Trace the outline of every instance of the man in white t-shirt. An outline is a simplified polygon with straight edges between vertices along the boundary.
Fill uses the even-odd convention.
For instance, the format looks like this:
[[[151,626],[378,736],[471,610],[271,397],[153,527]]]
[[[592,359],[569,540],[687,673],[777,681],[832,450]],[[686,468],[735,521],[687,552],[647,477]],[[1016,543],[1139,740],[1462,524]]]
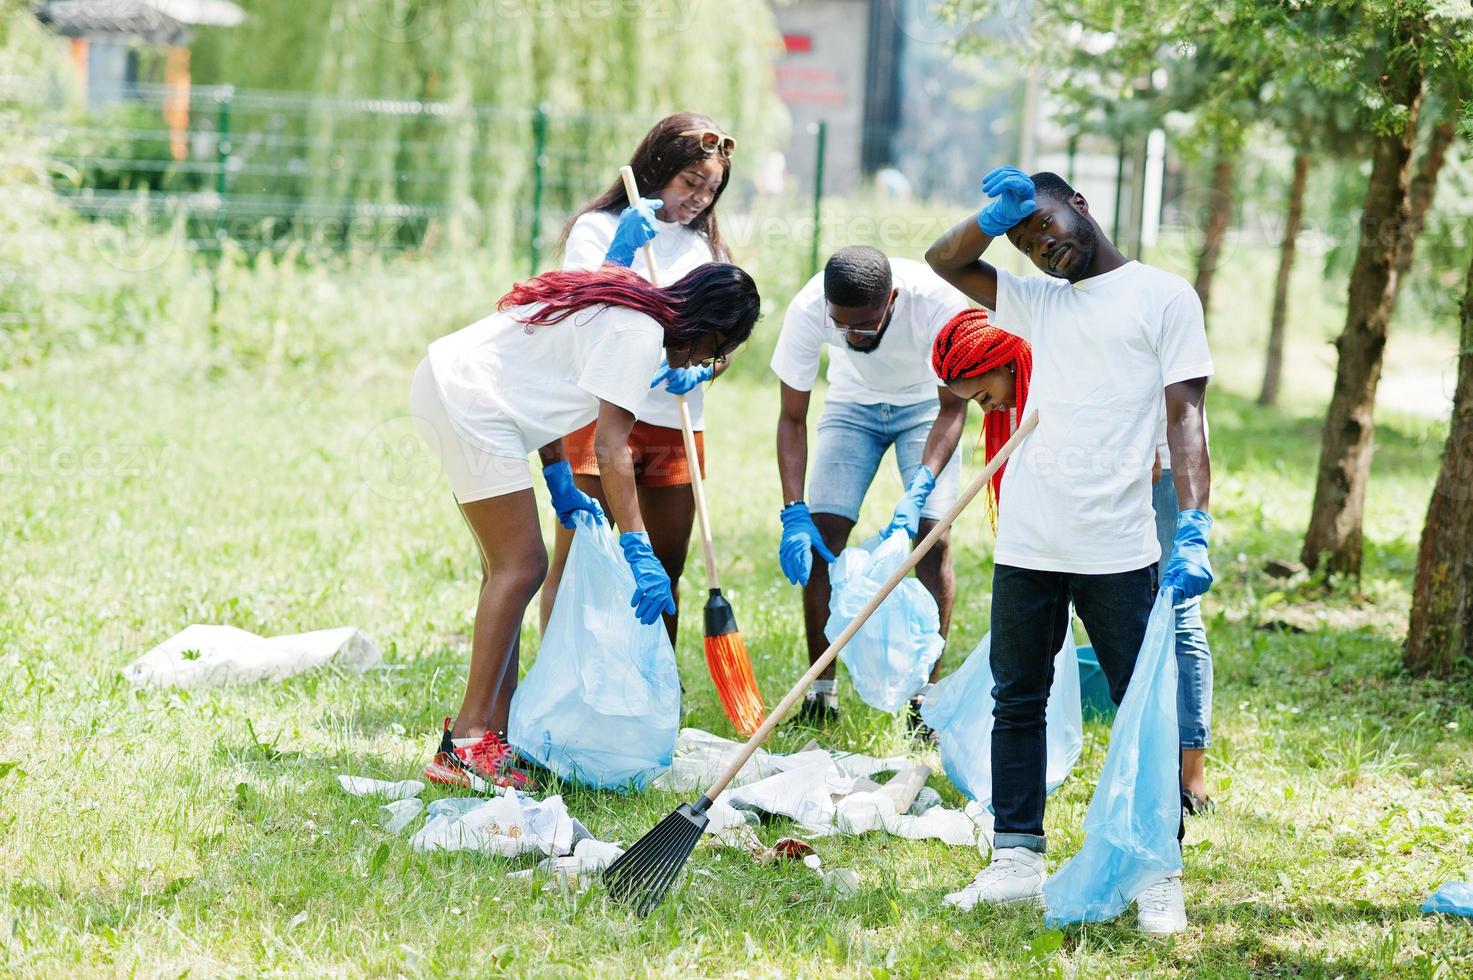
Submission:
[[[1054,173],[1026,174],[1009,166],[987,174],[983,190],[996,200],[940,238],[926,256],[937,273],[994,313],[996,326],[1027,338],[1034,353],[1029,402],[1040,420],[1008,464],[1002,484],[993,586],[991,663],[996,683],[992,753],[994,829],[993,861],[970,886],[945,898],[954,907],[1040,901],[1044,877],[1045,715],[1052,659],[1065,634],[1071,600],[1086,628],[1117,704],[1125,695],[1157,591],[1160,550],[1153,516],[1151,474],[1163,396],[1175,486],[1181,509],[1172,550],[1158,583],[1188,597],[1201,595],[1212,584],[1208,555],[1210,467],[1202,418],[1207,380],[1213,372],[1199,299],[1182,277],[1125,258],[1107,238],[1081,195]],[[1171,875],[1135,895],[1142,930],[1158,934],[1180,932],[1187,927],[1179,873]],[[1004,235],[1046,275],[1017,277],[980,259],[994,238]]]
[[[871,246],[851,246],[838,250],[789,304],[770,366],[781,381],[781,410],[777,434],[778,464],[784,499],[780,563],[790,582],[804,586],[805,625],[811,663],[825,651],[830,589],[827,563],[844,547],[884,453],[893,445],[901,478],[909,487],[886,534],[902,529],[912,537],[925,534],[958,497],[960,464],[956,450],[965,422],[967,403],[943,388],[929,365],[932,341],[943,324],[970,305],[964,296],[920,262],[890,258]],[[941,635],[947,632],[956,587],[945,536],[916,567],[917,576],[938,602]],[[813,476],[805,503],[808,409],[824,346],[829,348],[828,395],[818,427]],[[798,718],[807,723],[832,722],[839,712],[832,664],[806,697]],[[912,729],[921,733],[918,702],[912,702]],[[924,459],[943,461],[939,473],[922,464]],[[826,561],[812,562],[815,550]]]

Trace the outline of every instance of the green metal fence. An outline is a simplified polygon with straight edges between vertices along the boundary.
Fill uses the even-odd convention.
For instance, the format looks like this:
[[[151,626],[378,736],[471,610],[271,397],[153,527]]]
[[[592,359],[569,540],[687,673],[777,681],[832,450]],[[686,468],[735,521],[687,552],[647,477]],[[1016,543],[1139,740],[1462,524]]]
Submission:
[[[217,251],[227,240],[249,250],[304,244],[330,250],[399,250],[475,243],[534,270],[551,258],[567,216],[615,179],[614,165],[624,160],[654,119],[634,115],[560,113],[537,107],[496,106],[407,99],[332,97],[286,92],[251,91],[225,86],[193,86],[186,91],[141,83],[112,91],[91,91],[87,107],[67,106],[40,82],[0,77],[0,106],[25,107],[20,124],[47,147],[54,191],[86,217],[184,229],[193,248]],[[753,194],[750,179],[739,168],[727,193],[728,207],[743,207]],[[813,196],[815,228],[819,226],[824,132],[818,127],[818,185],[802,191]]]

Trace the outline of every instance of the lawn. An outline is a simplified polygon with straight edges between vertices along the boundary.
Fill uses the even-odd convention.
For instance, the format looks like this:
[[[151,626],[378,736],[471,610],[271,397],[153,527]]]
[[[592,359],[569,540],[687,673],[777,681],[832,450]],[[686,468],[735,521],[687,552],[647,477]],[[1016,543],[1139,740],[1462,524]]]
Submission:
[[[699,848],[683,887],[646,921],[590,895],[535,894],[505,874],[533,862],[464,855],[420,855],[376,826],[376,804],[341,793],[338,772],[413,778],[462,688],[478,561],[447,493],[404,416],[409,372],[423,342],[460,324],[507,280],[406,262],[379,269],[245,272],[223,280],[212,332],[208,291],[195,276],[145,340],[64,351],[0,375],[0,498],[8,503],[0,541],[9,587],[0,592],[0,971],[17,974],[666,975],[1159,975],[1458,976],[1473,970],[1473,936],[1463,922],[1422,917],[1416,906],[1442,880],[1467,876],[1473,845],[1473,684],[1409,679],[1398,660],[1415,549],[1440,446],[1439,425],[1404,415],[1383,426],[1369,503],[1366,575],[1360,590],[1286,585],[1261,572],[1267,557],[1296,557],[1310,502],[1324,367],[1298,362],[1288,411],[1261,411],[1248,400],[1260,335],[1217,313],[1213,339],[1227,383],[1211,393],[1217,585],[1204,604],[1218,669],[1210,779],[1218,811],[1188,823],[1185,864],[1190,931],[1168,943],[1138,936],[1131,921],[1049,934],[1035,910],[951,914],[939,901],[981,867],[975,850],[874,836],[820,842],[825,865],[859,872],[859,894],[835,898],[802,868],[759,867],[733,852]],[[751,352],[710,394],[709,486],[722,571],[769,703],[799,674],[803,658],[799,596],[777,573],[779,494],[772,454],[776,386],[761,369],[780,318],[775,303]],[[191,622],[224,622],[266,635],[353,623],[382,647],[390,666],[363,676],[323,673],[273,685],[189,692],[133,691],[119,669],[152,645]],[[946,662],[956,666],[987,630],[991,540],[979,511],[958,532],[959,598]],[[679,801],[666,794],[623,796],[567,787],[568,808],[602,838],[633,840]],[[1109,731],[1091,725],[1081,766],[1049,804],[1051,863],[1072,855]],[[688,616],[677,648],[691,725],[730,733],[705,676],[697,616]],[[886,754],[907,749],[900,722],[863,707],[845,687],[846,714],[827,744]],[[1255,322],[1269,303],[1253,291],[1268,257],[1239,250],[1223,292],[1253,295]],[[901,485],[890,467],[871,496],[855,540],[880,528]],[[1303,331],[1307,351],[1337,324],[1328,299]],[[523,664],[537,648],[535,617],[528,617]],[[769,842],[791,829],[780,821],[760,831]],[[693,560],[685,594],[703,589]],[[939,773],[930,784],[959,800]]]

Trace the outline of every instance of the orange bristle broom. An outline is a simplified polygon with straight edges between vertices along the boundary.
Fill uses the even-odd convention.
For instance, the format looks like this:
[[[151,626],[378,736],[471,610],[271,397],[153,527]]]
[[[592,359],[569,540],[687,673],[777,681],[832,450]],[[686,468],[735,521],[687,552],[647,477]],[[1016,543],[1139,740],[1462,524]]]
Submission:
[[[708,669],[726,714],[741,734],[750,736],[764,721],[765,711],[746,647],[738,628],[732,606],[722,594],[716,570],[710,525],[696,443],[687,402],[683,395],[676,395],[693,492],[710,592],[704,611],[705,633],[705,651]],[[623,166],[620,171],[631,206],[639,200],[638,187],[631,167]],[[647,243],[644,248],[650,282],[658,284],[653,248]]]

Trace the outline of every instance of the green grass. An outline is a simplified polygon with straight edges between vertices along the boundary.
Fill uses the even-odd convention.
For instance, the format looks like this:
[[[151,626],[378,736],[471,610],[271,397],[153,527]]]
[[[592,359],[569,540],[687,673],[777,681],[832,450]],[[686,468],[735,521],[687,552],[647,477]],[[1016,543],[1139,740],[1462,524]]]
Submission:
[[[825,866],[856,869],[863,887],[853,899],[833,898],[802,868],[758,867],[730,852],[699,848],[681,890],[646,922],[590,897],[536,894],[504,875],[531,862],[417,853],[376,827],[374,803],[344,796],[333,777],[340,772],[411,778],[462,687],[478,561],[438,476],[402,415],[417,348],[494,295],[505,276],[482,281],[447,262],[298,275],[276,270],[228,281],[213,341],[205,289],[194,281],[147,341],[55,355],[0,375],[0,498],[8,503],[0,539],[8,587],[0,591],[0,972],[30,975],[404,974],[857,976],[1158,974],[1452,977],[1473,969],[1473,937],[1464,923],[1423,918],[1415,907],[1443,879],[1466,876],[1473,847],[1473,684],[1411,680],[1398,662],[1414,551],[1440,444],[1413,418],[1383,426],[1369,505],[1367,571],[1362,589],[1287,590],[1259,570],[1267,556],[1294,557],[1307,516],[1319,435],[1312,398],[1285,413],[1256,410],[1233,380],[1212,393],[1218,586],[1205,601],[1218,672],[1210,776],[1219,811],[1189,824],[1185,858],[1191,931],[1169,943],[1137,936],[1130,921],[1047,934],[1036,911],[947,914],[939,900],[981,866],[975,850],[875,836],[819,842]],[[749,358],[711,391],[710,486],[722,573],[770,702],[802,668],[800,599],[776,571],[779,496],[771,449],[777,405],[761,364],[779,322],[775,308]],[[355,623],[379,642],[392,668],[357,677],[328,673],[228,691],[132,691],[118,671],[144,650],[190,622],[221,622],[268,634]],[[987,629],[991,538],[977,514],[956,535],[960,593],[947,662],[957,664]],[[624,796],[567,788],[568,807],[604,839],[633,840],[679,801],[671,795]],[[1081,768],[1049,803],[1051,862],[1072,854],[1109,732],[1091,725]],[[697,620],[688,616],[678,649],[691,725],[729,732],[705,676]],[[886,754],[906,747],[898,722],[866,709],[846,690],[846,715],[831,744]],[[1213,335],[1220,364],[1257,363],[1256,341],[1218,316]],[[867,505],[858,534],[879,529],[901,484],[887,467]],[[1237,255],[1229,281],[1254,282],[1265,257]],[[768,842],[793,830],[781,821],[761,830]],[[692,561],[687,595],[699,595],[699,563]],[[523,651],[536,651],[535,620],[529,617]],[[1287,618],[1306,632],[1258,628]]]

